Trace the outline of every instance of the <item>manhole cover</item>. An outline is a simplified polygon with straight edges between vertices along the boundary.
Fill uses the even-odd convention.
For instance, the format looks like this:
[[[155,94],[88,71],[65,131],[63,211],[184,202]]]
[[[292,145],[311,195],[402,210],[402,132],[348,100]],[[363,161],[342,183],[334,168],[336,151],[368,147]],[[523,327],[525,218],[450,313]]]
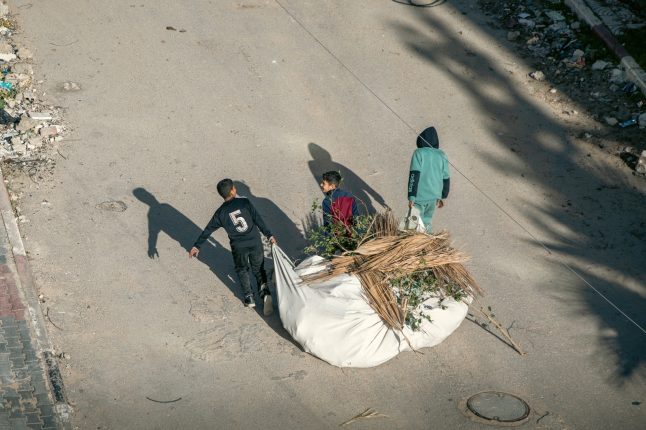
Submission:
[[[468,410],[480,418],[490,421],[504,423],[512,423],[524,420],[529,415],[530,409],[527,403],[519,397],[507,393],[494,391],[478,393],[467,400],[467,406]]]

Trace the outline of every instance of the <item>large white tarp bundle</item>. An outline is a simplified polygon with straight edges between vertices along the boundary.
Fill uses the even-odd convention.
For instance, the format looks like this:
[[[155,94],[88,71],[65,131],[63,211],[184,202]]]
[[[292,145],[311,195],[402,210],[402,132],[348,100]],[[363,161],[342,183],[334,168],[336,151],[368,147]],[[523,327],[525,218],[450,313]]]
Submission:
[[[371,307],[364,296],[359,279],[351,275],[337,276],[328,281],[306,284],[301,277],[324,269],[326,260],[317,256],[308,258],[295,267],[279,247],[273,245],[273,252],[279,313],[284,327],[306,351],[338,367],[371,367],[384,363],[403,351],[435,346],[457,329],[467,314],[468,304],[447,298],[440,303],[439,297],[430,297],[416,311],[427,315],[432,321],[423,318],[419,329],[414,331],[405,326],[403,335],[387,327],[377,313]]]

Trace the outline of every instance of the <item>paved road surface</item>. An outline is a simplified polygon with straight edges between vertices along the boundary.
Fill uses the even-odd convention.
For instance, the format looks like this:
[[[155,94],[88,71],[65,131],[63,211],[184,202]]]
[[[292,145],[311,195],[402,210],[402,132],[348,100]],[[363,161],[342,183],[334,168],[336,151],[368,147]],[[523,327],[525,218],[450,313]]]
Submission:
[[[333,428],[370,406],[390,417],[352,425],[357,428],[481,428],[458,411],[459,400],[489,388],[520,394],[535,409],[527,428],[642,428],[646,421],[644,371],[646,334],[590,289],[594,287],[645,328],[644,188],[615,162],[576,142],[580,125],[561,122],[549,106],[532,98],[525,83],[529,66],[510,52],[502,34],[490,32],[478,10],[465,1],[447,2],[433,8],[413,8],[390,1],[344,2],[327,0],[163,1],[13,0],[13,6],[38,61],[36,69],[50,98],[66,109],[72,130],[53,180],[42,185],[25,182],[26,244],[52,319],[64,330],[50,329],[54,343],[71,355],[63,374],[79,428]],[[239,179],[275,228],[284,247],[294,253],[302,243],[298,232],[318,191],[314,175],[327,166],[341,166],[352,188],[378,208],[382,200],[402,214],[407,167],[417,131],[432,124],[438,127],[441,143],[453,164],[452,194],[433,225],[451,230],[457,244],[473,256],[471,268],[488,294],[484,299],[529,353],[522,358],[478,326],[468,321],[442,345],[420,354],[404,354],[377,369],[336,369],[300,351],[281,329],[277,316],[266,320],[240,305],[228,244],[220,231],[198,261],[188,261],[186,251],[219,203],[214,184],[224,176]],[[102,210],[97,204],[118,199],[128,206],[124,212]],[[62,92],[62,81],[80,82],[80,92]],[[163,405],[148,399],[180,401]]]

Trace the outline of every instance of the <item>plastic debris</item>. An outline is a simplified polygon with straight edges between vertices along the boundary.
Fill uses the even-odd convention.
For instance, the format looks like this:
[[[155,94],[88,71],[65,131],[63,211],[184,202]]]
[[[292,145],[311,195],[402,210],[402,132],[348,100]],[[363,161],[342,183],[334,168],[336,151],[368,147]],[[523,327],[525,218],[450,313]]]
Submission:
[[[626,128],[637,124],[638,122],[638,117],[634,117],[627,120],[620,122],[619,125],[622,128]]]

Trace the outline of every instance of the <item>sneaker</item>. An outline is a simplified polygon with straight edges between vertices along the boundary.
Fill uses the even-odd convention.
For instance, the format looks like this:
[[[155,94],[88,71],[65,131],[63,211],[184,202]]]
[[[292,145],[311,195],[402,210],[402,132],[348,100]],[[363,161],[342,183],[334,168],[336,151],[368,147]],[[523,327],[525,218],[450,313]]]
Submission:
[[[244,306],[247,307],[254,308],[255,306],[255,301],[253,295],[249,294],[251,295],[247,295],[244,299]]]
[[[272,296],[268,293],[264,295],[263,302],[263,312],[264,316],[270,316],[273,312],[273,303]]]

